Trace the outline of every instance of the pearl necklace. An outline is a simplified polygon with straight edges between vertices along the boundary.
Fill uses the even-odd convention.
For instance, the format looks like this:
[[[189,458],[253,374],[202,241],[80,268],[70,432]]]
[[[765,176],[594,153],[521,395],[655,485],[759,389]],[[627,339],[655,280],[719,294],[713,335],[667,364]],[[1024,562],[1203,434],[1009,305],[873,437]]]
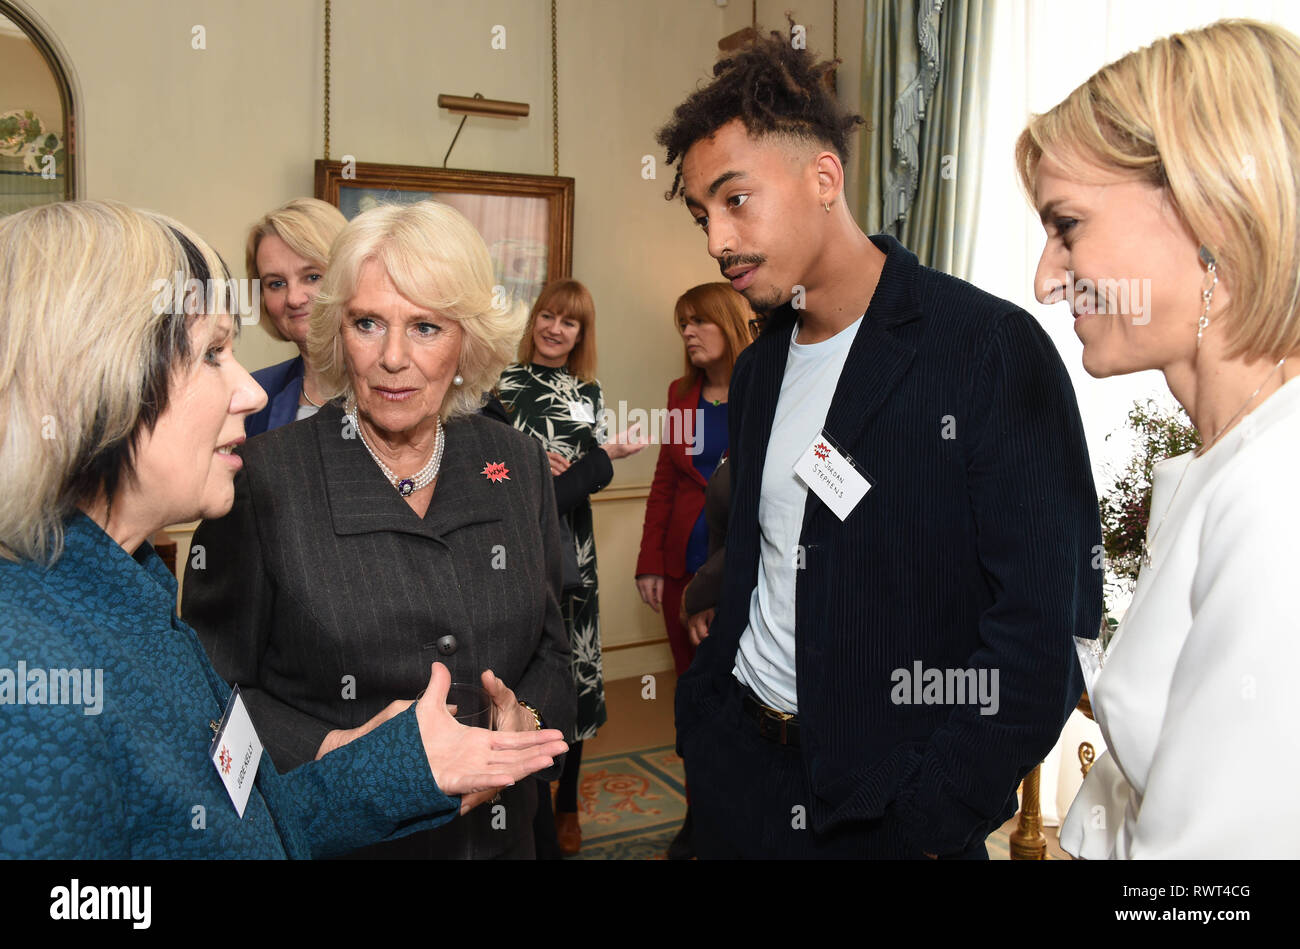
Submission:
[[[345,413],[360,437],[363,445],[388,481],[405,498],[429,485],[437,478],[444,450],[444,428],[438,417],[434,451],[429,460],[421,470],[411,477],[399,479],[379,457],[369,444],[359,423],[355,403],[350,403]]]

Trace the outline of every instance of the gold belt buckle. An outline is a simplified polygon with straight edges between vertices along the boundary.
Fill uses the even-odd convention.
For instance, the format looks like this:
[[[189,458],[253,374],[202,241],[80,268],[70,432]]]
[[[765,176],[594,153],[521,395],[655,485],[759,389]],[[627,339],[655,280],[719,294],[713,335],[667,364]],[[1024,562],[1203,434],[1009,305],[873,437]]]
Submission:
[[[780,722],[780,744],[787,744],[787,723],[796,717],[793,713],[788,713],[774,709],[765,705],[761,705],[765,713],[769,718],[773,718]]]

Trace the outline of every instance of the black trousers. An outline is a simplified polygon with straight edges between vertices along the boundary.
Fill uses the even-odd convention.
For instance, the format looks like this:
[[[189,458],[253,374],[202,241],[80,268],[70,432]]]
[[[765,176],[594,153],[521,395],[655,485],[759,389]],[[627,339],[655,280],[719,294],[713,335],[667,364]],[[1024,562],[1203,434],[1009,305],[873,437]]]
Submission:
[[[808,814],[811,796],[800,748],[776,743],[759,735],[757,724],[744,713],[741,703],[745,689],[734,677],[729,677],[730,686],[716,715],[698,722],[682,741],[694,822],[692,842],[700,859],[927,859],[896,822],[887,818],[842,825],[823,835],[814,832]],[[967,859],[987,859],[987,851],[982,841],[960,856]]]

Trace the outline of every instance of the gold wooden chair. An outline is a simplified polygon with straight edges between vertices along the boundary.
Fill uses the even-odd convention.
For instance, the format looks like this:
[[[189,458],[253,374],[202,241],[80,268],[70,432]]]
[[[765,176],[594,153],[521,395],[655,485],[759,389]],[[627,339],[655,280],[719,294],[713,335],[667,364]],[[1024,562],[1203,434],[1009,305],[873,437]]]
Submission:
[[[1026,776],[1021,786],[1022,795],[1018,826],[1009,836],[1010,860],[1044,860],[1046,856],[1046,838],[1042,830],[1040,794],[1041,762]],[[1077,751],[1082,771],[1085,778],[1095,758],[1095,750],[1090,742],[1083,741]],[[1091,720],[1093,716],[1088,695],[1085,691],[1076,708]]]
[[[1090,742],[1085,741],[1080,743],[1077,753],[1080,763],[1082,773],[1085,779],[1096,757],[1095,748]],[[1095,720],[1092,713],[1089,697],[1085,691],[1077,707],[1079,710],[1091,720]]]

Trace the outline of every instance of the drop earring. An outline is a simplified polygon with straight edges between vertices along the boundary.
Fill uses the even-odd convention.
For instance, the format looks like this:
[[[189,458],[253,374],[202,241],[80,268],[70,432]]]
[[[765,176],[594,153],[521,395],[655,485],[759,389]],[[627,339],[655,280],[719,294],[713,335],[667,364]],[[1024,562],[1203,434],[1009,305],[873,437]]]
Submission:
[[[1209,314],[1213,293],[1218,281],[1216,260],[1207,248],[1203,245],[1199,248],[1198,257],[1206,268],[1206,276],[1201,292],[1203,304],[1202,312],[1198,321],[1197,338],[1197,348],[1200,348],[1204,331],[1209,326]]]

